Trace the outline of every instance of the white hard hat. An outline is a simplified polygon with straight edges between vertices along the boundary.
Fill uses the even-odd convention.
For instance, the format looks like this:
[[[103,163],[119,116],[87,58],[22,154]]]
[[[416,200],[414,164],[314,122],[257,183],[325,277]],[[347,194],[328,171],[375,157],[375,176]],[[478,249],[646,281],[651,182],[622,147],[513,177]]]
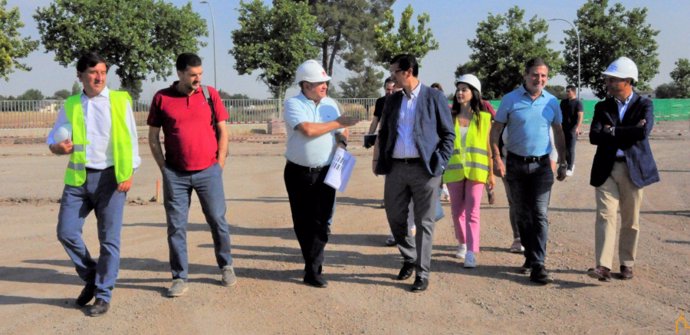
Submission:
[[[636,65],[630,58],[624,57],[620,57],[614,61],[607,67],[606,71],[602,72],[605,75],[624,79],[629,78],[633,79],[636,83],[638,80],[638,70]]]
[[[458,77],[455,82],[455,86],[456,86],[460,83],[464,83],[478,90],[481,95],[481,84],[478,78],[475,76],[471,74],[466,74]]]
[[[331,77],[327,75],[327,74],[323,67],[315,60],[308,60],[298,66],[296,73],[296,82],[299,83],[303,81],[312,83],[325,82],[331,80]]]

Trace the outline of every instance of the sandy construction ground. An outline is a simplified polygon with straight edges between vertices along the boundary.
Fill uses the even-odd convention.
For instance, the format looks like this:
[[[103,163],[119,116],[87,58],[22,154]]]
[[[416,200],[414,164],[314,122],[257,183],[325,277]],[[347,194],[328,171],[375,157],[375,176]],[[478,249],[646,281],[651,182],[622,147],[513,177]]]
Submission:
[[[324,272],[331,285],[326,289],[314,289],[301,283],[302,258],[293,232],[283,179],[283,143],[230,142],[231,155],[224,176],[238,285],[229,289],[219,285],[219,272],[213,257],[211,238],[196,197],[192,204],[188,237],[190,257],[190,288],[187,295],[173,300],[164,296],[170,280],[163,204],[151,202],[159,174],[145,144],[141,145],[144,164],[136,176],[125,212],[121,269],[110,311],[102,318],[90,318],[73,302],[83,286],[54,233],[66,157],[51,156],[44,144],[0,145],[0,334],[443,334],[674,334],[676,321],[682,313],[690,319],[690,141],[687,122],[658,124],[652,144],[663,181],[645,189],[641,221],[641,239],[634,280],[601,283],[586,276],[586,269],[594,265],[594,190],[588,183],[594,147],[582,139],[578,144],[575,176],[555,184],[550,208],[550,235],[547,264],[556,279],[554,285],[536,286],[514,270],[522,264],[522,256],[508,253],[511,237],[503,185],[497,184],[497,201],[495,205],[482,204],[482,246],[477,269],[464,269],[461,262],[452,256],[456,245],[449,219],[449,203],[443,203],[447,217],[437,224],[429,290],[419,295],[407,292],[412,281],[394,281],[401,259],[396,248],[382,246],[388,231],[384,210],[379,208],[384,179],[370,174],[369,152],[352,143],[351,150],[359,159],[353,179],[347,191],[339,195],[331,240],[327,247]],[[93,215],[83,229],[93,255],[98,253]]]

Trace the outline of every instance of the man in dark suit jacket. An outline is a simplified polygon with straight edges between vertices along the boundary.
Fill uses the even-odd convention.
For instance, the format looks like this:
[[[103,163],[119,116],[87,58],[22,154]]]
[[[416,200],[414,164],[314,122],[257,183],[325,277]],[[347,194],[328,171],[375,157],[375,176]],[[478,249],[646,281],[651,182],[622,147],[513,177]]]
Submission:
[[[403,91],[395,93],[387,99],[382,113],[381,124],[373,161],[374,174],[386,175],[384,190],[384,201],[387,216],[391,230],[404,260],[403,265],[397,277],[398,281],[410,278],[416,269],[416,279],[411,289],[414,293],[424,291],[428,286],[434,225],[435,210],[442,174],[452,151],[455,136],[450,112],[446,98],[440,91],[432,89],[422,84],[418,79],[418,65],[414,56],[404,54],[394,57],[390,64],[391,77]],[[414,214],[417,234],[408,237],[407,230],[408,206],[412,198],[414,202]]]
[[[635,63],[627,57],[621,57],[612,63],[603,74],[610,97],[596,104],[590,132],[590,142],[597,146],[592,168],[590,184],[595,187],[597,210],[595,233],[595,241],[596,267],[588,270],[589,275],[602,281],[610,281],[616,234],[617,210],[620,206],[621,222],[619,247],[620,279],[632,279],[639,234],[639,216],[644,187],[660,180],[648,139],[654,123],[653,106],[652,101],[635,93],[632,87],[639,77]]]

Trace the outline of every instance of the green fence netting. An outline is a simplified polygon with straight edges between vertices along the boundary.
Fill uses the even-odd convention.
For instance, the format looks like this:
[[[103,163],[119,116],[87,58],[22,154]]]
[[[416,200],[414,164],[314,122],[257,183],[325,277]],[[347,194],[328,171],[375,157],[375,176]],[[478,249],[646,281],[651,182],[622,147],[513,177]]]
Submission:
[[[669,121],[690,120],[690,99],[652,99],[654,107],[654,113],[656,121]],[[595,104],[600,100],[583,100],[584,118],[584,123],[590,123],[593,113]],[[496,110],[500,104],[500,100],[491,100],[490,102]]]

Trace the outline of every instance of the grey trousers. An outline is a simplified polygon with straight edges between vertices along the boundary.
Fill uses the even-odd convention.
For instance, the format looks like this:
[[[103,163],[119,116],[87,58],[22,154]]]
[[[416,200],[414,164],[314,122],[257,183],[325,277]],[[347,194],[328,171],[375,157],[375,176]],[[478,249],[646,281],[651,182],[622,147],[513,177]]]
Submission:
[[[440,187],[441,177],[432,177],[426,170],[421,160],[416,160],[412,162],[394,161],[391,172],[386,176],[384,190],[384,202],[388,221],[392,232],[405,263],[415,263],[417,275],[423,278],[429,277],[436,212],[435,206],[438,201],[438,188]],[[416,227],[416,236],[408,236],[407,220],[410,200],[414,201],[414,219]]]

